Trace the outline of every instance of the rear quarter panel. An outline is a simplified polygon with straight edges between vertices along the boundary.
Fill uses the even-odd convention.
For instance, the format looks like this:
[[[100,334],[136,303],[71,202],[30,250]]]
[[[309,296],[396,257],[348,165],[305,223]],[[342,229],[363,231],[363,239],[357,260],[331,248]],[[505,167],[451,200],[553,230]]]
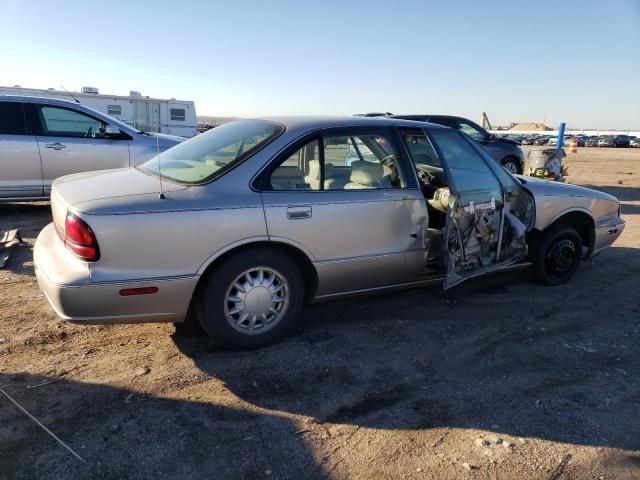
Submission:
[[[257,195],[256,203],[235,208],[215,208],[108,215],[89,215],[83,217],[96,232],[101,256],[98,262],[91,264],[91,281],[96,282],[164,277],[200,275],[212,257],[231,246],[242,242],[266,240],[267,235],[263,211]]]

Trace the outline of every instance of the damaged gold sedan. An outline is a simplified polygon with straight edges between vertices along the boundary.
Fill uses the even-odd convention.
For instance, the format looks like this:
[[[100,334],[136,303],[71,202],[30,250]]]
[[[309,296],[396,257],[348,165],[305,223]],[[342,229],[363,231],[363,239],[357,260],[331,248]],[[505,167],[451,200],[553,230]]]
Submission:
[[[481,274],[530,266],[539,282],[553,286],[570,280],[580,263],[612,244],[624,227],[618,200],[610,195],[581,187],[513,176],[468,137],[454,130],[426,123],[386,118],[287,117],[230,122],[187,141],[135,168],[72,175],[55,181],[52,192],[53,222],[40,233],[33,253],[40,287],[59,316],[79,323],[184,322],[191,310],[212,338],[225,348],[256,348],[280,339],[298,319],[304,303],[393,288],[443,283],[446,289]]]

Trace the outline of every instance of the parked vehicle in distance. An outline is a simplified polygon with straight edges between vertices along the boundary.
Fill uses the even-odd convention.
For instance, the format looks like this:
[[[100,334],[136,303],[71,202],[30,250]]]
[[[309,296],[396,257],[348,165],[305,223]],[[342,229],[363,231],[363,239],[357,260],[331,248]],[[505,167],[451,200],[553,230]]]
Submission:
[[[521,145],[533,145],[536,138],[535,136],[526,136],[528,137],[524,137],[521,143]]]
[[[635,148],[640,148],[640,138],[633,138],[630,142],[630,147]]]
[[[600,137],[598,136],[589,136],[584,142],[584,146],[587,147],[597,147]]]
[[[446,115],[418,114],[420,115],[389,115],[393,118],[429,122],[449,127],[461,131],[479,143],[484,148],[502,165],[513,174],[522,174],[524,165],[524,154],[520,148],[518,142],[505,138],[499,138],[490,133],[474,122],[468,119],[462,117]]]
[[[549,135],[541,135],[534,140],[533,145],[540,146],[547,145],[547,142],[550,137]]]
[[[59,316],[79,323],[184,322],[191,307],[206,331],[220,346],[233,349],[261,347],[280,339],[299,318],[304,301],[319,301],[394,288],[444,283],[446,289],[479,275],[530,266],[538,282],[554,286],[570,280],[581,263],[612,244],[624,228],[619,202],[611,195],[578,186],[513,176],[466,134],[428,123],[386,118],[333,118],[285,117],[229,122],[174,147],[135,168],[71,175],[55,180],[51,197],[53,221],[40,232],[34,248],[35,271],[40,287]],[[347,166],[351,146],[362,156]],[[163,178],[164,196],[158,193],[159,178]]]
[[[554,146],[557,144],[558,138],[557,136],[549,136],[546,141],[546,145],[553,146]]]
[[[599,137],[598,142],[598,147],[614,147],[615,145],[615,141],[613,136],[611,135],[603,135]]]
[[[618,134],[620,135],[615,135],[613,138],[613,144],[614,148],[626,148],[630,146],[630,137],[627,135]]]
[[[0,96],[0,201],[21,201],[45,199],[49,197],[52,181],[60,176],[81,172],[135,166],[181,142],[185,138],[159,134],[152,134],[137,130],[117,120],[83,105],[63,100],[26,96]]]

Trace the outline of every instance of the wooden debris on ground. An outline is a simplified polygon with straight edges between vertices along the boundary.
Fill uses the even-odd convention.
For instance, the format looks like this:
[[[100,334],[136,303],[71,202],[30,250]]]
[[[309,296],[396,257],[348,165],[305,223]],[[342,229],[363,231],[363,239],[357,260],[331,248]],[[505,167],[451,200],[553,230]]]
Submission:
[[[0,268],[3,268],[8,260],[12,250],[15,245],[22,243],[22,240],[19,234],[18,228],[4,232],[0,231]]]

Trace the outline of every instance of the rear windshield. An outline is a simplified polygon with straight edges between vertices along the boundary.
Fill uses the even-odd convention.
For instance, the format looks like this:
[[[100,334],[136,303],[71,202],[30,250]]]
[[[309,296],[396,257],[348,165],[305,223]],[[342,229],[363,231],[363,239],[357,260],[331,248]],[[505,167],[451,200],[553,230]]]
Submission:
[[[253,153],[283,131],[284,127],[276,123],[262,120],[242,120],[224,124],[177,145],[137,167],[144,172],[183,184],[196,184],[209,181],[220,175]]]

